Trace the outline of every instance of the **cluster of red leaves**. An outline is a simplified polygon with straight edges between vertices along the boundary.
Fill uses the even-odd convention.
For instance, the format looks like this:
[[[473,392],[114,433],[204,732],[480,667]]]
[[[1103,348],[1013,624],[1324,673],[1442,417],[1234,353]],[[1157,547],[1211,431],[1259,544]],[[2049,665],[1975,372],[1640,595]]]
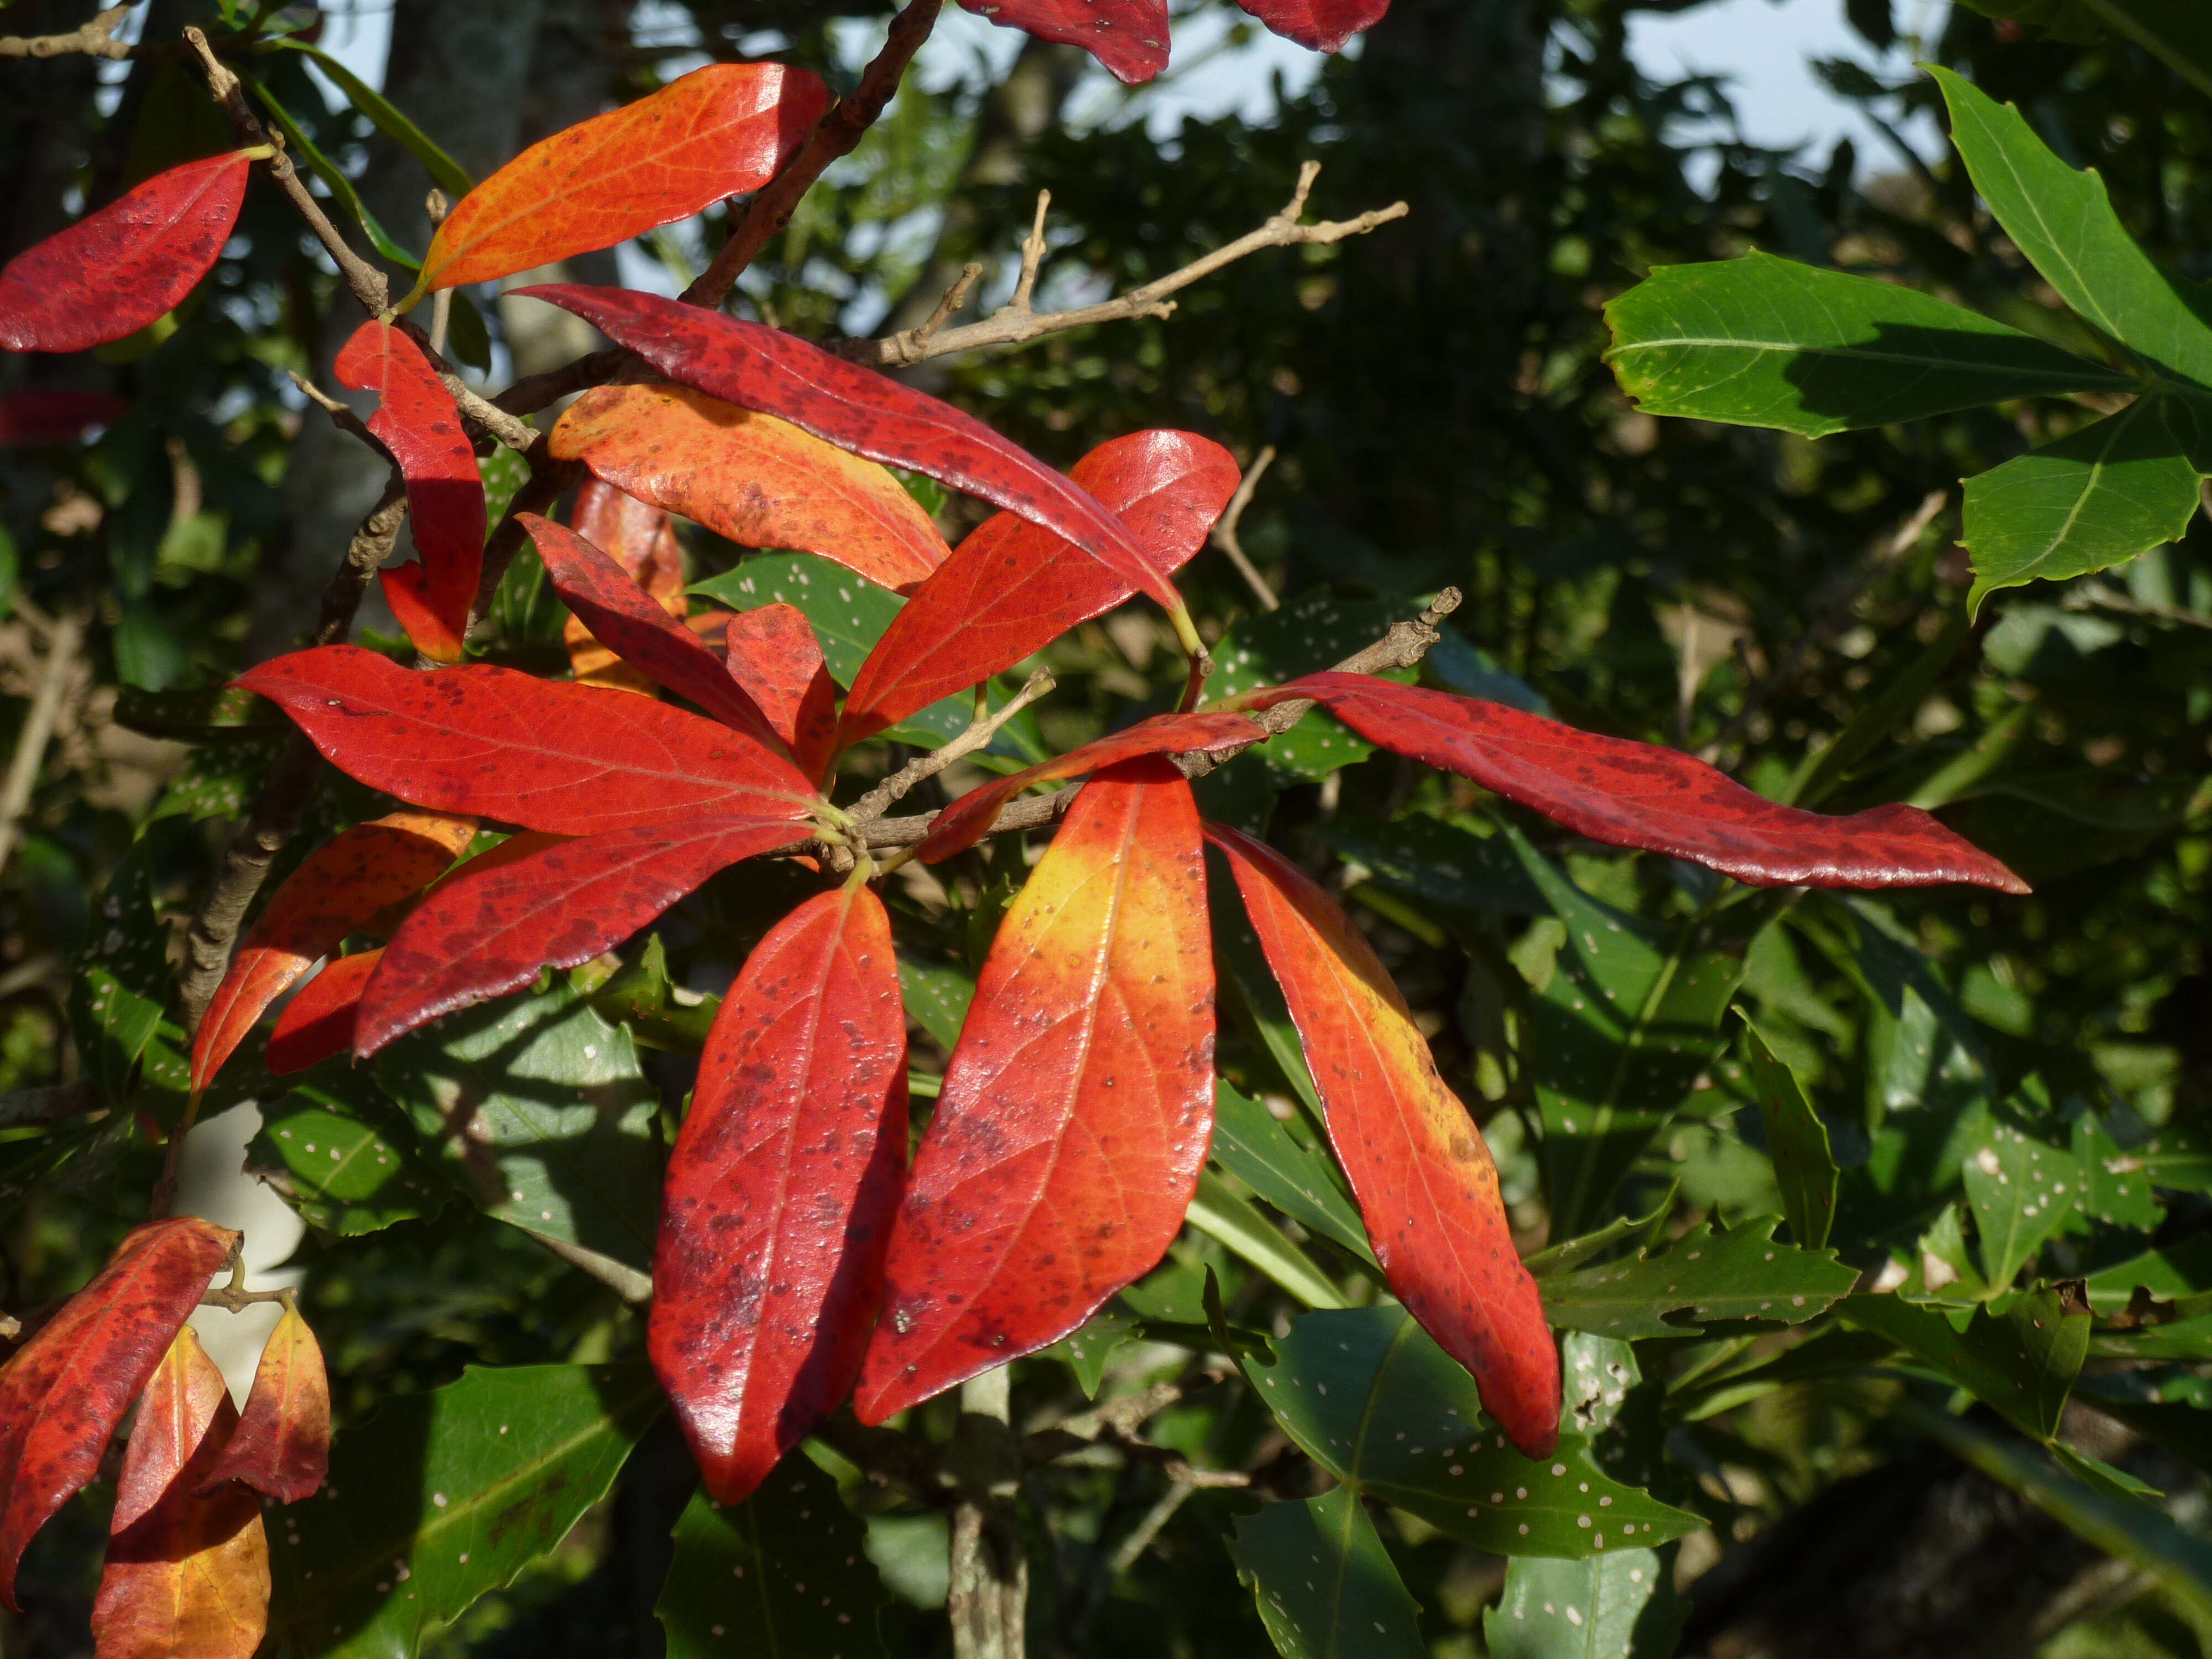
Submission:
[[[960,0],[965,9],[1043,39],[1081,46],[1121,81],[1133,84],[1151,80],[1168,64],[1170,44],[1169,0]],[[1274,32],[1316,51],[1338,52],[1352,36],[1374,26],[1388,11],[1389,0],[1237,0],[1241,8]]]

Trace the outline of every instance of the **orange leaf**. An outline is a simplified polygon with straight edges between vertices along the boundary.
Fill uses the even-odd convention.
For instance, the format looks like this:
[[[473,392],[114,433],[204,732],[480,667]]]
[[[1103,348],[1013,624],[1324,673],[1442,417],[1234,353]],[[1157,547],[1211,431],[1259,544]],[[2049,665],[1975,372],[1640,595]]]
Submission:
[[[422,270],[422,286],[427,291],[488,280],[611,246],[702,210],[720,199],[759,188],[803,142],[829,105],[828,88],[812,72],[775,64],[709,64],[626,106],[569,127],[531,147],[465,197],[434,235]]]
[[[327,1474],[331,1407],[324,1360],[313,1334],[296,1309],[289,1306],[264,1346],[242,1419],[199,1490],[205,1494],[230,1480],[289,1504],[319,1490]]]
[[[819,780],[836,728],[835,689],[811,622],[795,606],[777,603],[729,616],[723,630],[729,675],[750,695],[793,754],[801,769]]]
[[[276,895],[237,952],[195,1036],[191,1085],[195,1093],[204,1090],[272,1001],[314,963],[389,906],[413,897],[450,865],[475,835],[475,819],[414,809],[349,829],[312,855]]]
[[[572,518],[573,529],[623,567],[641,587],[673,617],[682,620],[685,611],[681,550],[666,513],[593,477],[580,487]],[[626,664],[595,638],[581,620],[572,615],[564,622],[563,635],[575,681],[654,696],[658,690],[650,678]]]
[[[927,579],[950,554],[928,514],[883,466],[837,447],[779,418],[746,410],[682,386],[656,385],[609,386],[587,392],[562,416],[550,437],[551,452],[561,459],[582,459],[596,476],[634,496],[685,517],[741,545],[796,550],[832,559],[883,586],[903,592]]]
[[[1076,1329],[1109,1297],[1157,1264],[1181,1226],[1206,1152],[1212,1122],[1213,975],[1198,817],[1189,786],[1170,763],[1148,756],[1094,775],[1006,915],[984,968],[891,1237],[884,1312],[865,1362],[854,1409],[869,1425]]]
[[[1547,1456],[1557,1442],[1560,1407],[1559,1364],[1535,1284],[1515,1249],[1492,1158],[1475,1122],[1443,1081],[1401,995],[1364,936],[1329,896],[1273,848],[1212,823],[1205,834],[1228,860],[1267,957],[1282,988],[1323,1105],[1330,1138],[1358,1201],[1378,1263],[1407,1311],[1475,1377],[1484,1407],[1527,1456]]]
[[[294,996],[277,1017],[266,1047],[265,1064],[271,1074],[288,1077],[352,1048],[362,994],[385,954],[381,948],[356,952],[330,963]]]
[[[227,1386],[220,1370],[204,1352],[191,1326],[185,1325],[177,1333],[145,1387],[127,1446],[110,1526],[111,1534],[120,1534],[155,1508],[198,1451],[221,1401],[228,1400]]]

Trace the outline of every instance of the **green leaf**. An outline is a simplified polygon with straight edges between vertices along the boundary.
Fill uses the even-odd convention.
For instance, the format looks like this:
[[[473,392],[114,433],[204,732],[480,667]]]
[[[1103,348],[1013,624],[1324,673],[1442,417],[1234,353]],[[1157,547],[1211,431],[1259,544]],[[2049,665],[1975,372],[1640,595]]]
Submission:
[[[2071,1125],[2070,1141],[2081,1184],[2075,1213],[2112,1225],[2149,1231],[2163,1220],[2164,1210],[2155,1198],[2151,1181],[2142,1166],[2122,1150],[2094,1114],[2084,1112]]]
[[[1744,1051],[1793,1240],[1803,1247],[1817,1249],[1826,1244],[1833,1222],[1838,1175],[1826,1127],[1813,1108],[1794,1073],[1775,1055],[1765,1038],[1747,1018],[1744,1024]]]
[[[1346,1305],[1342,1291],[1278,1228],[1246,1200],[1233,1191],[1221,1176],[1203,1170],[1187,1212],[1188,1224],[1228,1249],[1309,1308],[1335,1309]]]
[[[1216,1079],[1216,1126],[1210,1155],[1215,1163],[1252,1188],[1258,1196],[1314,1233],[1327,1238],[1370,1265],[1375,1261],[1356,1206],[1326,1153],[1304,1145],[1261,1103],[1242,1094],[1224,1079]]]
[[[1597,1230],[1528,1256],[1522,1264],[1538,1279],[1571,1271],[1638,1232],[1648,1233],[1673,1212],[1675,1188],[1670,1187],[1653,1209],[1641,1217],[1617,1217]]]
[[[2126,1309],[2139,1287],[2157,1301],[2173,1304],[2185,1318],[2212,1310],[2212,1234],[2205,1234],[2163,1249],[2154,1249],[2091,1274],[2085,1279],[2085,1291],[2094,1312],[2106,1318]]]
[[[1962,542],[1970,552],[1975,576],[1967,606],[1976,614],[1987,593],[2040,580],[2062,580],[2102,570],[2182,536],[2198,505],[2197,470],[2179,447],[2157,398],[2145,398],[2067,436],[1966,481]]]
[[[275,40],[274,46],[306,54],[318,65],[360,112],[389,137],[422,161],[432,179],[456,204],[475,187],[473,178],[381,94],[367,85],[341,61],[315,46],[291,35]]]
[[[2103,1331],[2094,1334],[2088,1346],[2090,1356],[2100,1358],[2143,1360],[2170,1360],[2192,1364],[2212,1361],[2212,1314],[2203,1314],[2170,1323],[2120,1331]]]
[[[1138,1331],[1140,1322],[1136,1316],[1110,1304],[1071,1335],[1040,1352],[1043,1356],[1060,1358],[1072,1368],[1086,1399],[1095,1398],[1107,1364],[1113,1352]]]
[[[269,1514],[273,1588],[269,1636],[297,1652],[361,1659],[412,1659],[428,1632],[450,1623],[483,1594],[509,1583],[526,1564],[554,1548],[586,1511],[605,1496],[629,1452],[661,1407],[661,1394],[649,1366],[641,1362],[617,1365],[470,1368],[459,1382],[429,1393],[396,1399],[335,1440],[329,1481],[318,1498]]]
[[[2131,378],[2064,352],[2020,331],[1907,288],[1755,252],[1731,261],[1662,267],[1605,307],[1615,343],[1607,356],[1626,392],[1646,412],[1783,429],[1808,437],[1904,421],[2007,399],[2090,390],[2127,391]]]
[[[2085,1382],[2076,1393],[2077,1399],[2203,1470],[2212,1472],[2212,1413],[2200,1406],[2155,1399],[2139,1399],[2118,1392],[2130,1379],[2114,1377]]]
[[[898,962],[906,1011],[948,1054],[956,1044],[975,992],[975,977],[963,969],[946,963],[922,961],[902,954]]]
[[[2128,1151],[2120,1161],[2124,1167],[2112,1172],[2117,1176],[2136,1176],[2152,1185],[2191,1192],[2212,1192],[2212,1137],[2200,1123],[2186,1122],[2167,1127],[2143,1145]]]
[[[1259,1611],[1274,1647],[1285,1659],[1346,1659],[1355,1655],[1382,1659],[1425,1659],[1430,1650],[1419,1633],[1419,1608],[1400,1577],[1354,1487],[1345,1485],[1323,1496],[1298,1502],[1277,1502],[1237,1521],[1230,1549],[1241,1577],[1255,1592]]]
[[[289,723],[276,705],[238,688],[226,686],[161,692],[124,687],[116,696],[113,718],[118,724],[149,736],[198,743],[216,738],[254,739],[289,734]]]
[[[289,148],[305,158],[311,171],[324,183],[336,203],[357,222],[379,254],[410,270],[420,270],[421,258],[397,242],[386,230],[363,201],[349,175],[324,155],[299,126],[293,116],[267,86],[254,80],[249,83],[274,120]]]
[[[156,915],[146,842],[139,842],[116,861],[92,920],[89,941],[77,964],[69,1006],[71,1026],[85,1074],[111,1106],[125,1100],[136,1066],[159,1025],[169,982],[166,934]]]
[[[1287,1336],[1276,1340],[1274,1364],[1248,1358],[1243,1366],[1285,1431],[1330,1473],[1366,1495],[1407,1510],[1449,1535],[1498,1553],[1583,1558],[1628,1546],[1655,1546],[1700,1528],[1704,1522],[1610,1479],[1595,1462],[1587,1439],[1565,1433],[1553,1458],[1540,1462],[1522,1457],[1486,1424],[1473,1379],[1400,1309],[1388,1306],[1307,1314],[1293,1321]]]
[[[1888,676],[1832,742],[1808,754],[1780,799],[1785,803],[1811,809],[1842,787],[1852,770],[1916,715],[1939,680],[1954,662],[1971,634],[1971,620],[1963,606],[1948,610],[1942,629],[1905,667]]]
[[[1471,643],[1452,624],[1439,626],[1437,640],[1421,661],[1428,675],[1450,690],[1548,717],[1553,713],[1549,700],[1518,677],[1501,667],[1489,653]]]
[[[609,1024],[563,980],[547,991],[506,999],[447,1018],[439,1028],[393,1042],[378,1059],[378,1085],[406,1109],[448,1176],[490,1215],[544,1238],[584,1249],[649,1274],[659,1213],[662,1154],[657,1135],[658,1092],[641,1075],[630,1032]]]
[[[1329,667],[1381,637],[1393,624],[1418,614],[1419,607],[1403,599],[1342,599],[1323,586],[1297,594],[1275,611],[1239,620],[1213,650],[1218,670],[1207,685],[1208,702],[1218,702],[1237,693]],[[1373,754],[1373,746],[1318,709],[1307,714],[1293,727],[1251,751],[1262,756],[1272,772],[1294,781],[1316,781]],[[1410,683],[1411,672],[1394,672],[1384,678]]]
[[[171,781],[149,814],[148,822],[179,816],[193,822],[246,817],[285,739],[272,732],[264,737],[241,742],[204,744],[189,754],[183,769]]]
[[[1500,1603],[1483,1613],[1483,1632],[1489,1659],[1614,1659],[1633,1653],[1671,1654],[1689,1607],[1674,1591],[1671,1565],[1654,1549],[1635,1548],[1577,1562],[1523,1557],[1510,1563]]]
[[[413,1137],[392,1121],[398,1114],[363,1080],[341,1069],[327,1084],[302,1083],[264,1109],[264,1127],[248,1147],[248,1164],[275,1175],[282,1193],[305,1220],[318,1229],[347,1237],[437,1212],[448,1199],[449,1186],[423,1167],[406,1145]]]
[[[802,1454],[787,1455],[748,1501],[726,1510],[700,1491],[685,1509],[674,1530],[675,1555],[654,1612],[666,1634],[668,1659],[726,1659],[738,1655],[791,1656],[791,1659],[870,1659],[884,1652],[878,1620],[889,1599],[865,1550],[866,1527],[846,1507],[833,1480]]]
[[[1620,1339],[1684,1334],[1698,1328],[1695,1322],[1755,1320],[1794,1324],[1815,1317],[1850,1292],[1859,1274],[1829,1251],[1796,1249],[1772,1239],[1778,1218],[1763,1216],[1719,1234],[1701,1224],[1661,1254],[1544,1278],[1539,1281],[1547,1318],[1553,1326]],[[1662,1315],[1687,1311],[1690,1320],[1669,1322]]]
[[[1884,1336],[2040,1441],[2055,1435],[2065,1401],[2088,1349],[2091,1320],[2086,1313],[2067,1316],[2056,1291],[2044,1291],[2020,1297],[2002,1314],[1986,1306],[1975,1309],[1963,1332],[1942,1314],[1887,1294],[1859,1294],[1844,1300],[1837,1311],[1850,1324]]]
[[[2072,1212],[2081,1186],[2079,1164],[2070,1151],[2033,1137],[2013,1114],[1993,1112],[1984,1107],[1972,1115],[1962,1178],[1977,1225],[1984,1276],[1993,1289],[2008,1288],[2030,1256],[2061,1228]]]
[[[1325,821],[1311,826],[1314,833],[1343,859],[1364,866],[1374,878],[1418,899],[1472,911],[1512,915],[1549,915],[1551,907],[1526,872],[1508,837],[1494,833],[1485,837],[1461,826],[1418,814],[1389,823],[1350,819]]]
[[[2100,22],[2152,52],[2203,90],[2212,94],[2212,15],[2194,0],[1965,0],[1974,9],[1994,17],[2008,17],[2038,25],[2054,38],[2071,43],[2093,40]]]

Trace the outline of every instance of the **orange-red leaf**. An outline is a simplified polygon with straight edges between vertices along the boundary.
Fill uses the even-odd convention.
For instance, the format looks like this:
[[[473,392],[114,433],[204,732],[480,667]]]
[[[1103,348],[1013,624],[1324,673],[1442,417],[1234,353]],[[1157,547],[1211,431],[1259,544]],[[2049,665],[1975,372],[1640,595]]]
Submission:
[[[342,385],[376,393],[380,402],[367,425],[391,452],[405,477],[411,530],[421,562],[380,572],[386,598],[417,649],[439,662],[459,661],[478,584],[486,528],[486,503],[472,447],[463,429],[457,403],[412,339],[399,328],[374,319],[361,325],[336,358],[335,371]]]
[[[1559,1365],[1534,1281],[1518,1259],[1491,1155],[1476,1124],[1443,1080],[1401,994],[1364,938],[1334,900],[1272,848],[1210,823],[1205,833],[1227,858],[1267,959],[1280,984],[1323,1105],[1330,1139],[1360,1205],[1368,1235],[1393,1291],[1421,1325],[1475,1376],[1484,1407],[1525,1455],[1544,1457],[1556,1444],[1560,1407]]]
[[[834,560],[884,587],[905,592],[930,576],[950,551],[929,515],[884,467],[829,443],[787,422],[716,399],[688,386],[658,384],[604,386],[587,392],[562,416],[549,441],[556,458],[583,460],[597,477],[642,500],[692,520],[739,545],[805,550]]]
[[[419,893],[466,848],[476,830],[474,819],[429,811],[403,811],[347,830],[310,856],[277,892],[239,948],[194,1036],[191,1087],[196,1091],[205,1088],[272,1002],[320,959],[384,910]]]
[[[666,511],[645,503],[594,477],[580,486],[571,521],[576,532],[606,554],[672,617],[681,620],[685,611],[682,554]],[[581,619],[571,615],[564,623],[563,633],[573,678],[579,682],[651,694],[652,683],[595,639]]]
[[[1250,717],[1236,712],[1201,711],[1154,716],[1051,760],[988,782],[960,799],[939,813],[915,851],[915,857],[933,863],[975,845],[987,832],[1003,805],[1026,787],[1098,771],[1135,757],[1167,753],[1212,752],[1238,748],[1265,739],[1267,731]]]
[[[700,68],[643,99],[570,127],[529,148],[465,197],[435,234],[423,266],[422,284],[430,290],[488,280],[614,245],[763,185],[805,138],[830,104],[828,88],[811,71],[775,64],[724,64]]]
[[[1134,590],[1113,571],[1050,531],[1008,512],[996,516],[974,532],[899,612],[857,672],[842,720],[841,744],[848,746],[1021,660],[1073,627],[1122,603]],[[1068,477],[1123,521],[1134,542],[1162,571],[1172,573],[1194,556],[1234,494],[1241,475],[1232,457],[1218,445],[1192,434],[1159,428],[1129,434],[1100,444],[1072,469]]]
[[[872,890],[859,885],[807,900],[762,939],[722,1003],[701,1060],[699,1084],[669,1164],[665,1211],[656,1250],[648,1349],[714,1498],[726,1505],[743,1501],[786,1451],[842,1400],[857,1374],[882,1296],[884,1256],[899,1197],[907,1135],[904,1015],[889,918]]]
[[[884,1314],[866,1359],[855,1404],[870,1424],[1076,1329],[1110,1296],[1157,1264],[1181,1225],[1206,1155],[1212,1123],[1213,977],[1198,819],[1189,787],[1170,762],[1145,757],[1092,778],[1006,914],[988,957],[891,1237]]]
[[[1310,49],[1332,53],[1341,50],[1352,36],[1374,27],[1386,15],[1391,0],[1237,0],[1239,5],[1273,31]]]
[[[1046,40],[1082,47],[1123,82],[1133,84],[1151,81],[1169,62],[1170,21],[1166,0],[961,0],[965,9]]]
[[[180,1332],[151,1385],[125,1455],[121,1486],[125,1493],[154,1486],[157,1499],[127,1526],[118,1525],[110,1543],[91,1619],[99,1659],[248,1659],[264,1633],[271,1582],[264,1523],[254,1492],[219,1477],[217,1468],[233,1441],[239,1419],[219,1371],[187,1328]],[[180,1468],[168,1460],[180,1444],[189,1449]],[[148,1415],[159,1419],[155,1433],[149,1434]]]
[[[722,629],[728,672],[758,704],[802,769],[818,779],[829,757],[836,722],[836,694],[817,635],[805,615],[793,605],[778,603],[731,615]]]
[[[275,1022],[266,1048],[265,1066],[274,1075],[289,1076],[352,1048],[361,995],[383,955],[380,948],[355,953],[330,963],[288,1003]]]
[[[182,301],[215,264],[239,216],[251,162],[243,153],[228,153],[191,161],[152,177],[112,204],[17,256],[0,273],[0,349],[72,353],[124,337],[156,320]]]
[[[0,1368],[0,1601],[14,1609],[16,1565],[32,1534],[94,1474],[108,1439],[240,1235],[191,1217],[149,1223],[129,1234],[102,1271]]]
[[[288,1504],[309,1496],[320,1488],[327,1473],[331,1426],[331,1406],[325,1362],[314,1335],[295,1308],[289,1306],[264,1346],[241,1421],[198,1489],[204,1493],[231,1480]]]

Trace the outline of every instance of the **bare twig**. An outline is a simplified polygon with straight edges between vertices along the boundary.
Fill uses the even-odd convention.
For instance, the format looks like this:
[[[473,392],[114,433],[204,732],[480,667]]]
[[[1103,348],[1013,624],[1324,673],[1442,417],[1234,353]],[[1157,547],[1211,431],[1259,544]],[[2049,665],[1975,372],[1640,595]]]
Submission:
[[[1274,611],[1280,603],[1267,582],[1250,561],[1239,539],[1240,523],[1261,480],[1277,457],[1276,448],[1270,445],[1261,450],[1244,474],[1224,513],[1210,534],[1212,544],[1227,556],[1254,593],[1264,611]]]
[[[448,287],[437,289],[433,297],[433,319],[429,332],[430,347],[434,353],[443,356],[447,340],[453,290]],[[425,202],[427,216],[434,234],[450,215],[452,204],[442,190],[434,187],[428,192]]]
[[[952,1514],[947,1607],[956,1659],[1022,1659],[1028,1565],[1013,1513],[1022,1461],[1009,1426],[1010,1370],[1003,1364],[961,1385],[961,1419],[945,1464],[957,1494]]]
[[[927,1504],[942,1504],[951,1502],[951,1491],[935,1449],[927,1442],[888,1429],[864,1427],[844,1408],[815,1428],[814,1436],[860,1469],[870,1480]]]
[[[1048,672],[1037,671],[1002,708],[972,723],[966,730],[935,750],[925,752],[855,801],[848,814],[858,823],[878,817],[922,781],[968,755],[988,745],[1008,721],[1054,689],[1054,683]]]
[[[0,58],[46,58],[71,55],[83,55],[114,60],[127,59],[141,54],[139,49],[116,40],[112,36],[136,8],[131,3],[106,7],[87,23],[70,33],[33,37],[0,36]]]
[[[4,868],[21,837],[21,820],[29,805],[48,743],[52,736],[82,642],[82,622],[76,616],[64,613],[54,618],[46,630],[46,654],[0,793],[0,868]]]
[[[1006,309],[1024,313],[1031,312],[1034,292],[1048,245],[1045,230],[1051,195],[1048,190],[1040,190],[1036,201],[1032,227],[1023,242],[1021,264],[1017,284]]]
[[[949,287],[928,317],[909,333],[916,342],[924,343],[933,337],[962,307],[984,273],[985,266],[980,262],[971,261],[964,264],[959,275]]]
[[[2069,591],[2060,599],[2061,609],[2077,611],[2097,608],[2118,614],[2202,629],[2212,629],[2212,615],[2176,606],[2142,602],[2097,583],[2087,583]]]

